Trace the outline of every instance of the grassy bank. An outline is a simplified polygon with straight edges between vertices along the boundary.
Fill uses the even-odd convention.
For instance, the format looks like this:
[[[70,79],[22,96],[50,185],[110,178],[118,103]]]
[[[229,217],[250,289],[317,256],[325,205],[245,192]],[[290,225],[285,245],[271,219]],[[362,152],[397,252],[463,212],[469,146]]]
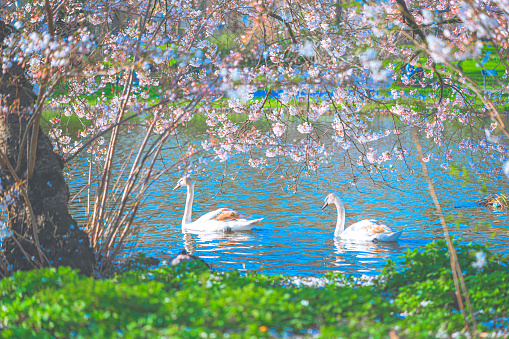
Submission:
[[[455,337],[463,337],[463,319],[457,308],[445,242],[439,242],[428,245],[420,251],[407,251],[399,268],[389,260],[381,277],[373,283],[354,279],[335,273],[319,278],[292,278],[259,274],[241,275],[237,272],[211,273],[202,263],[194,262],[178,266],[130,272],[104,280],[98,280],[81,276],[77,272],[66,268],[21,272],[0,281],[0,337],[39,338],[67,337],[94,338],[128,337],[134,338],[250,338],[291,336],[333,338],[387,338],[392,331],[401,338]],[[503,258],[478,245],[456,247],[480,333],[507,331],[507,319],[509,308],[509,271]]]

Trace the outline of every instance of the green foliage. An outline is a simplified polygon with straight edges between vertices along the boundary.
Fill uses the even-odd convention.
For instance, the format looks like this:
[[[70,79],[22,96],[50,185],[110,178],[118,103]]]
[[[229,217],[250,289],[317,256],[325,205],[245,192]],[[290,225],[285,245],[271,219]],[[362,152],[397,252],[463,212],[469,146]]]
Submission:
[[[450,174],[451,176],[460,178],[462,181],[462,187],[465,188],[471,183],[471,177],[466,167],[463,166],[461,169],[461,173],[460,174],[459,169],[454,163],[450,163]],[[484,179],[479,179],[479,182],[483,184],[483,189],[487,190],[486,185],[486,180]]]
[[[451,281],[447,250],[444,242],[426,245],[422,251],[408,251],[403,258],[402,266],[397,269],[395,262],[389,261],[375,286],[363,286],[356,284],[354,279],[337,273],[327,275],[328,284],[323,288],[295,287],[284,277],[259,274],[241,275],[237,272],[214,273],[198,261],[175,266],[131,271],[109,279],[97,280],[82,276],[69,268],[49,269],[16,273],[13,277],[0,280],[0,337],[47,338],[59,337],[104,338],[124,337],[145,338],[149,337],[212,338],[259,338],[286,335],[297,335],[308,337],[318,333],[323,338],[339,337],[350,338],[387,337],[390,330],[397,329],[399,337],[424,338],[435,336],[438,331],[449,333],[460,331],[463,326],[461,314],[456,311],[453,285]],[[457,246],[458,256],[464,272],[473,306],[479,321],[486,321],[507,315],[509,305],[508,294],[509,272],[499,256],[478,245]],[[487,265],[481,268],[473,267],[481,250]]]
[[[394,262],[389,261],[383,271],[385,281],[378,287],[394,296],[394,304],[408,315],[400,322],[405,330],[401,333],[408,334],[416,329],[423,334],[430,335],[439,328],[450,333],[462,327],[463,319],[459,311],[451,272],[449,255],[445,241],[441,240],[427,245],[421,250],[410,250],[405,253],[402,266],[397,269]],[[482,323],[497,318],[506,317],[509,313],[509,270],[503,257],[488,250],[487,246],[477,245],[460,246],[457,242],[455,246],[458,259],[463,274],[473,310],[482,330],[486,326]]]
[[[134,255],[130,256],[127,261],[116,270],[117,273],[121,273],[127,271],[131,271],[148,269],[156,267],[161,263],[158,259],[148,256],[144,252],[139,252]]]
[[[440,240],[427,244],[424,248],[405,251],[402,266],[397,267],[393,261],[389,260],[382,272],[387,281],[383,285],[385,291],[394,292],[400,288],[416,282],[427,280],[436,280],[442,277],[444,272],[450,272],[450,260],[445,240]],[[490,251],[487,246],[477,244],[461,245],[454,243],[459,263],[463,271],[465,276],[475,276],[478,270],[473,264],[477,261],[476,253],[480,252],[484,253],[486,263],[482,269],[482,273],[489,273],[501,271],[509,273],[507,266],[503,264],[504,259],[501,256]]]

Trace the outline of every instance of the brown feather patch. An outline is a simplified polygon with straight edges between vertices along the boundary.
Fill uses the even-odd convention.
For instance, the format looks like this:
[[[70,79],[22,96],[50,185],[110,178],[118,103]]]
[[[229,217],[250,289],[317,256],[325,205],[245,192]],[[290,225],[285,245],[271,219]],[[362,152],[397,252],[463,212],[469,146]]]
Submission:
[[[235,220],[241,219],[243,215],[234,211],[224,209],[226,210],[224,210],[214,218],[210,220],[222,221]]]
[[[380,224],[381,225],[374,225],[366,227],[366,232],[373,233],[377,233],[375,234],[382,233],[389,231],[389,232],[391,231],[387,228]]]

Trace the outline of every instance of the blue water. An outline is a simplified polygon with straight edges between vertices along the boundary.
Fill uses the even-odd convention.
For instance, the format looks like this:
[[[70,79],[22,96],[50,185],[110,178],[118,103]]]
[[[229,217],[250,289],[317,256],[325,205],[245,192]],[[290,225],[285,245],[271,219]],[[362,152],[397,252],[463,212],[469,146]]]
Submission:
[[[375,176],[376,184],[366,175],[358,177],[354,185],[348,163],[341,157],[335,158],[331,168],[323,168],[318,173],[301,177],[296,190],[288,189],[288,181],[279,170],[271,174],[276,166],[272,163],[263,174],[251,169],[240,155],[226,163],[213,162],[202,171],[193,175],[195,186],[194,219],[207,212],[220,207],[229,207],[264,220],[252,231],[229,234],[182,234],[181,223],[186,194],[185,189],[171,191],[183,173],[177,171],[164,176],[154,185],[145,199],[136,222],[139,233],[135,239],[137,244],[133,251],[139,250],[162,260],[168,260],[183,248],[201,257],[218,270],[238,269],[248,271],[260,271],[271,274],[302,275],[318,275],[328,271],[337,271],[357,275],[365,274],[372,275],[378,274],[389,258],[397,261],[405,250],[422,247],[427,243],[444,237],[426,182],[421,175],[421,165],[410,158],[409,166],[416,172],[410,175],[401,162],[395,165],[396,172],[387,175],[386,182]],[[462,181],[439,168],[439,164],[429,163],[439,200],[445,215],[457,216],[460,212],[470,225],[451,226],[451,233],[463,242],[488,243],[495,251],[509,253],[509,237],[504,228],[509,225],[509,215],[475,205],[480,185],[471,185],[462,189]],[[345,203],[347,226],[361,219],[375,218],[397,230],[405,231],[397,244],[370,243],[351,243],[334,240],[333,235],[337,212],[333,207],[321,212],[324,197],[331,192],[339,194]],[[69,184],[72,195],[78,193],[88,176],[86,159],[82,158],[75,164]],[[127,154],[132,146],[143,138],[143,133],[135,131],[122,137],[119,154]],[[86,222],[85,200],[83,193],[71,205],[73,214],[82,225]],[[162,168],[179,158],[179,151],[171,141],[163,154],[164,164],[158,164]],[[489,192],[507,192],[509,180],[501,178],[488,183]],[[178,140],[201,140],[201,135],[180,135]],[[412,147],[411,138],[403,133],[402,141]],[[381,148],[394,142],[390,138],[382,142]],[[375,123],[388,124],[389,120],[383,118]],[[490,222],[493,228],[483,225],[483,220]]]

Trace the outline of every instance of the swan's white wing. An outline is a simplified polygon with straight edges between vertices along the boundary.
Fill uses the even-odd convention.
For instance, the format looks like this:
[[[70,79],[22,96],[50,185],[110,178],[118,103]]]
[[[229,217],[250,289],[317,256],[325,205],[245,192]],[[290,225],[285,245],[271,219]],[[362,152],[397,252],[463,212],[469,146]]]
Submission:
[[[213,220],[218,221],[225,221],[244,220],[251,217],[245,214],[237,212],[228,208],[221,208],[214,211],[212,211],[202,216],[194,222],[197,223],[201,223],[211,221]]]
[[[340,236],[340,237],[344,239],[357,240],[367,240],[371,241],[375,240],[382,241],[396,241],[401,233],[402,232],[396,232],[386,225],[379,222],[379,221],[371,219],[372,220],[363,220],[356,223],[346,229]]]
[[[377,234],[374,238],[375,240],[380,241],[388,241],[386,242],[398,241],[399,238],[403,231],[399,231],[397,232],[387,233],[383,233]]]
[[[222,213],[223,209],[224,208],[220,208],[220,209],[215,210],[207,213],[203,215],[194,222],[203,222],[208,221],[214,218],[221,213]]]
[[[255,224],[261,221],[263,219],[256,219],[248,220],[244,219],[234,220],[220,221],[213,219],[202,222],[198,221],[189,224],[183,225],[183,230],[189,231],[206,232],[216,232],[221,231],[225,232],[238,231],[242,231],[251,230]]]
[[[356,223],[355,223],[346,229],[349,230],[357,232],[365,232],[369,234],[374,234],[390,232],[394,232],[390,227],[378,221],[378,220],[371,219],[369,220],[363,220]]]

